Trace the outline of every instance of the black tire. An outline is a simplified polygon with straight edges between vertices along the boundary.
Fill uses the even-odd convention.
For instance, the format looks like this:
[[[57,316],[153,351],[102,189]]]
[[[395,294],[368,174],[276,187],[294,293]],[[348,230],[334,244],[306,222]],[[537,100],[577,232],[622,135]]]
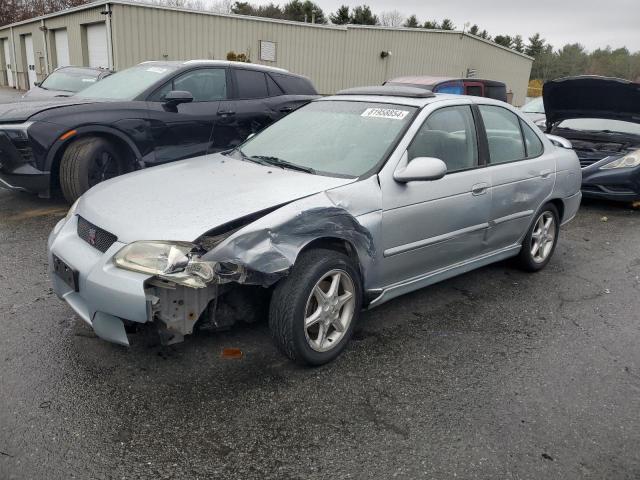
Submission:
[[[60,184],[64,197],[70,204],[93,186],[101,181],[120,175],[126,172],[125,164],[118,149],[113,143],[106,139],[98,137],[85,137],[75,141],[66,148],[61,160],[59,173],[60,177]],[[99,162],[103,162],[108,166],[103,170]],[[105,157],[112,160],[105,161]]]
[[[325,249],[313,249],[301,254],[289,275],[277,284],[270,303],[269,324],[273,339],[280,351],[298,364],[315,366],[327,363],[335,359],[345,348],[351,337],[362,306],[362,285],[359,272],[352,259],[342,253]],[[341,339],[327,351],[316,351],[309,344],[304,326],[307,303],[313,289],[320,280],[333,270],[339,270],[348,274],[353,283],[355,303],[351,320]]]
[[[527,234],[524,239],[522,244],[522,248],[517,258],[518,266],[525,271],[534,272],[541,270],[548,264],[554,253],[559,237],[559,216],[557,208],[553,204],[549,203],[542,207],[536,214]],[[536,259],[532,252],[533,242],[532,244],[533,236],[539,221],[544,215],[551,215],[553,219],[553,242],[549,251],[543,260]]]

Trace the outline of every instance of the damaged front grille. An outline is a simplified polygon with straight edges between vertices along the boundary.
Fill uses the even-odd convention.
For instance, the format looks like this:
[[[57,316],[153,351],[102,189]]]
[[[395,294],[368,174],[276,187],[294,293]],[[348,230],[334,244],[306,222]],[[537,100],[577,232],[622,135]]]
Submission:
[[[77,233],[80,238],[95,248],[103,253],[106,252],[117,239],[115,235],[92,224],[82,217],[78,215]]]

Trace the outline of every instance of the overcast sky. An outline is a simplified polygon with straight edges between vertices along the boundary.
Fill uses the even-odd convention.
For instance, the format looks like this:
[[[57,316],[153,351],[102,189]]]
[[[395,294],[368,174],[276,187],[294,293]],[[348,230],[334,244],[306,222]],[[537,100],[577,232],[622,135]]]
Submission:
[[[364,3],[369,5],[374,13],[396,9],[406,16],[415,13],[421,22],[434,19],[440,21],[444,18],[451,18],[459,30],[466,22],[475,23],[487,30],[493,36],[500,34],[522,35],[524,39],[539,31],[546,40],[557,48],[567,43],[579,42],[590,50],[609,45],[613,48],[627,46],[632,52],[640,50],[640,0],[455,0],[451,1],[433,0],[366,0],[362,1],[336,0],[315,0],[325,13],[334,12],[342,3],[352,7]],[[271,0],[258,0],[251,3],[266,4]],[[274,0],[274,3],[284,4],[288,0]]]

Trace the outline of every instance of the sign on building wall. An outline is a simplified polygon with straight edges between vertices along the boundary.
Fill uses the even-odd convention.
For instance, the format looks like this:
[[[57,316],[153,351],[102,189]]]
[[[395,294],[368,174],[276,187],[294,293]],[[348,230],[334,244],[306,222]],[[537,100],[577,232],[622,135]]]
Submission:
[[[260,60],[264,61],[268,61],[275,62],[276,60],[276,43],[271,41],[267,41],[261,40],[260,43]]]

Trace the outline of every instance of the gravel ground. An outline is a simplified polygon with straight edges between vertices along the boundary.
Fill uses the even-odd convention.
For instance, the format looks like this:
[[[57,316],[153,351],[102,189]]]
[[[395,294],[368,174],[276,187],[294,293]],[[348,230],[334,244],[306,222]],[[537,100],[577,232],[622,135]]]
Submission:
[[[579,478],[640,479],[640,211],[611,204],[588,203],[564,230],[552,262],[542,273],[525,274],[501,262],[400,298],[363,315],[350,348],[333,364],[315,369],[295,367],[272,346],[266,322],[217,334],[200,332],[177,346],[165,347],[143,341],[128,349],[101,341],[50,291],[45,252],[46,235],[66,210],[65,204],[0,190],[0,479],[78,478],[262,478],[295,479],[376,478],[515,478],[520,479]],[[228,346],[242,349],[241,360],[222,359],[220,352]]]

